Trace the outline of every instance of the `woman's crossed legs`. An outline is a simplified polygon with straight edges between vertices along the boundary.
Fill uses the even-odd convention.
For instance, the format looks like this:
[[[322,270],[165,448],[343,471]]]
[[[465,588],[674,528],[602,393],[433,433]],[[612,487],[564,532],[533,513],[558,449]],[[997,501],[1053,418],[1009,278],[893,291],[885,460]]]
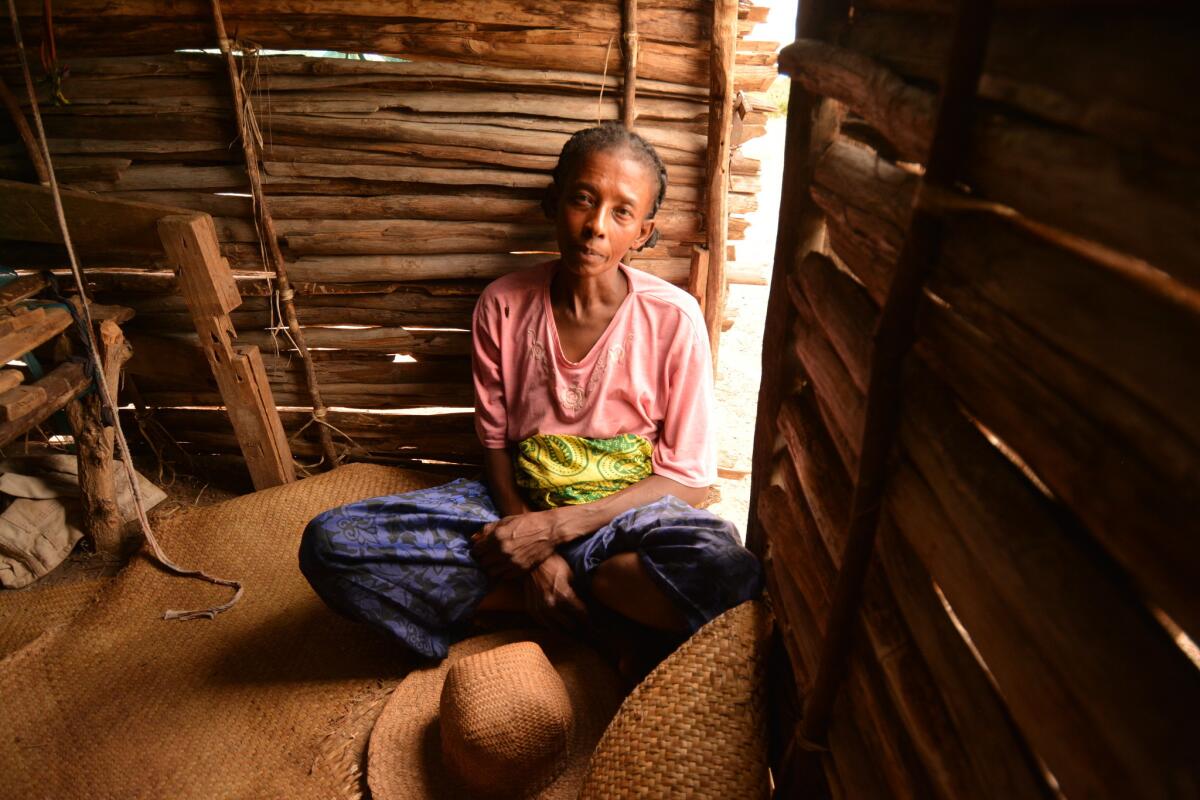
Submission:
[[[470,556],[470,538],[481,526],[498,518],[485,483],[460,479],[430,489],[364,500],[323,513],[310,522],[301,541],[299,566],[325,603],[349,617],[384,628],[419,654],[442,659],[485,601],[493,607],[506,604],[494,591],[498,587]],[[599,605],[645,626],[688,634],[729,608],[758,594],[762,585],[758,560],[738,543],[733,524],[670,496],[624,513],[595,533],[558,548],[572,570],[574,589],[589,607]]]

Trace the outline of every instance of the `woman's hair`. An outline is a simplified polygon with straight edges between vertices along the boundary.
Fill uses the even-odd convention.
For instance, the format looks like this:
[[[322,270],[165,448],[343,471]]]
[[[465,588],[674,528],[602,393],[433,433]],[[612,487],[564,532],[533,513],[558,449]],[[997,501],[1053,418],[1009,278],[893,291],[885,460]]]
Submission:
[[[667,186],[667,172],[664,164],[652,145],[640,136],[619,123],[606,123],[599,126],[581,130],[572,135],[564,145],[552,174],[552,183],[547,187],[540,206],[547,217],[553,219],[557,212],[558,193],[570,174],[587,155],[598,152],[625,149],[644,165],[657,179],[657,190],[647,218],[654,218],[664,199]],[[657,229],[639,249],[656,246],[659,236]]]

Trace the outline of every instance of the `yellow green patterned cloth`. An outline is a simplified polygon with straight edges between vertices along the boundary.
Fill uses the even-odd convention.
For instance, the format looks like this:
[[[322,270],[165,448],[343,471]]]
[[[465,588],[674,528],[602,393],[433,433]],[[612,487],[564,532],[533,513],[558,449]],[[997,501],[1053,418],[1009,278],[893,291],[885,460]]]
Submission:
[[[541,509],[592,502],[617,492],[649,476],[652,471],[652,445],[646,438],[631,433],[605,439],[595,439],[571,435],[537,434],[522,441],[517,445],[516,466],[516,481],[534,506]]]

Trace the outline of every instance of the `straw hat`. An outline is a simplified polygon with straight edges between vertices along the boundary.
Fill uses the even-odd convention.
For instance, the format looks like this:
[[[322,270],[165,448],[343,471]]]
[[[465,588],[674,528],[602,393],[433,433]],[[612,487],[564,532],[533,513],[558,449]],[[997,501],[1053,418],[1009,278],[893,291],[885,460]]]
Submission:
[[[398,686],[370,733],[367,779],[375,800],[424,800],[436,798],[536,798],[540,800],[576,799],[590,753],[619,705],[622,697],[618,675],[590,648],[544,631],[507,631],[468,639],[451,648],[448,658],[437,666],[410,674]]]

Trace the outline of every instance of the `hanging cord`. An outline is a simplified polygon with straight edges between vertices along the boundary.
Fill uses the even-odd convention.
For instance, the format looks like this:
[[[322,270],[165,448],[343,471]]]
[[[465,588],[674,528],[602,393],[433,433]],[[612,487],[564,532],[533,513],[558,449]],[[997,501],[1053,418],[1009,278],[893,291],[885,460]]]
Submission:
[[[69,75],[69,68],[58,64],[51,0],[43,0],[43,12],[42,17],[43,25],[42,40],[40,46],[40,59],[45,75],[45,80],[50,84],[50,95],[55,105],[60,106],[69,105],[70,101],[65,96],[62,91],[63,80]]]
[[[110,415],[141,529],[156,561],[174,574],[234,588],[234,596],[226,603],[206,609],[188,611],[166,610],[162,619],[181,619],[212,618],[236,605],[244,592],[240,582],[211,576],[200,570],[184,569],[170,560],[160,546],[151,529],[131,455],[119,421],[116,405],[103,371],[103,367],[93,330],[93,320],[84,280],[73,246],[68,227],[35,92],[22,38],[14,0],[7,0],[15,40],[39,141],[48,170],[51,190],[58,222],[63,237],[76,287],[81,299],[81,311],[85,324],[83,332],[92,364],[93,376],[100,394],[102,406]]]

